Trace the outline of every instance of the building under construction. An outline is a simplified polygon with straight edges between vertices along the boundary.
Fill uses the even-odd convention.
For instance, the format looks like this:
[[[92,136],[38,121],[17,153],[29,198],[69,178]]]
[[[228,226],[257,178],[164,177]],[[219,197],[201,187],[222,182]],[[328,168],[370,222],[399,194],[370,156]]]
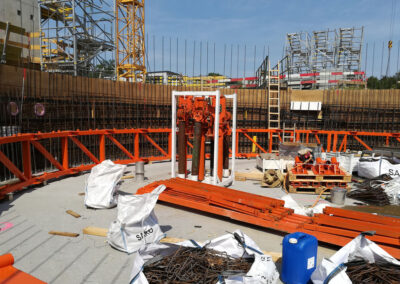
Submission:
[[[256,256],[244,257],[249,250],[259,255],[272,269],[260,269],[263,278],[240,271],[256,283],[277,283],[284,270],[276,263],[285,258],[283,235],[298,233],[315,236],[314,269],[320,259],[330,257],[355,238],[367,238],[396,259],[400,259],[400,216],[393,197],[384,189],[392,185],[397,174],[379,171],[378,178],[361,176],[360,163],[382,164],[388,162],[395,169],[400,166],[400,89],[364,89],[365,74],[361,66],[361,52],[363,48],[363,28],[355,28],[288,34],[284,58],[276,63],[267,54],[253,76],[247,76],[244,56],[243,72],[239,72],[239,54],[236,76],[211,72],[206,56],[206,73],[194,69],[195,62],[202,62],[201,55],[193,58],[192,76],[176,72],[164,68],[150,71],[146,61],[144,0],[42,0],[34,1],[20,0],[20,5],[30,3],[21,10],[22,23],[1,17],[0,117],[0,283],[133,283],[140,277],[150,283],[192,283],[195,277],[213,279],[207,283],[221,282],[239,271],[227,264],[221,273],[214,268],[227,259],[236,260],[244,267],[251,266]],[[140,259],[146,250],[159,242],[169,249],[181,248],[181,242],[197,247],[185,255],[161,253],[156,249],[147,253],[150,261]],[[222,250],[218,259],[207,248],[225,238],[235,249],[235,255]],[[138,218],[143,207],[149,207],[150,225],[145,217],[134,224],[124,222],[122,218]],[[11,1],[0,5],[0,12],[9,9],[18,14],[19,8]],[[384,274],[398,275],[398,268],[388,267],[386,271],[370,272],[380,277]],[[90,196],[111,198],[104,204],[89,204]],[[25,19],[25,14],[40,23],[35,25]],[[364,270],[371,264],[356,263]],[[367,283],[365,274],[355,275]],[[132,237],[140,245],[131,247]],[[343,193],[342,199],[335,195],[336,190]],[[214,261],[209,269],[205,259]],[[363,235],[373,229],[376,235]],[[362,209],[379,213],[361,213]],[[254,70],[260,63],[254,59]],[[291,245],[303,240],[298,238]]]

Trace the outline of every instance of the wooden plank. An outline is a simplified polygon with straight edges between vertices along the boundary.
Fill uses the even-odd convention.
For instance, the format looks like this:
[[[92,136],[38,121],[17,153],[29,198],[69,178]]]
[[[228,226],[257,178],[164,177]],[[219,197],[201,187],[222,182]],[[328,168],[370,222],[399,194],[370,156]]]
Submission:
[[[61,236],[72,237],[78,237],[79,235],[80,234],[68,232],[54,231],[49,231],[49,234]]]
[[[103,228],[91,226],[87,227],[86,226],[83,230],[83,234],[92,235],[96,236],[107,237],[108,231],[108,229],[107,228]]]
[[[252,172],[235,172],[235,180],[239,181],[248,180],[254,180],[261,181],[263,177],[263,173],[258,171],[259,172],[255,172],[256,171]]]
[[[127,175],[122,177],[121,176],[121,180],[129,179],[133,179],[134,177],[134,175]]]
[[[76,218],[80,218],[82,216],[80,214],[76,213],[76,212],[71,210],[67,210],[66,213],[71,215]]]

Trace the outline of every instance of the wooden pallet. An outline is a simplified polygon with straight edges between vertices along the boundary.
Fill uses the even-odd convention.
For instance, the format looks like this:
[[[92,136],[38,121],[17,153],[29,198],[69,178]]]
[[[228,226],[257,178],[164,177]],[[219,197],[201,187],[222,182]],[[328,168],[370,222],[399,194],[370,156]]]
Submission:
[[[307,173],[301,174],[293,174],[292,171],[293,167],[292,165],[288,165],[288,177],[289,181],[306,181],[331,182],[351,182],[352,176],[352,175],[347,173],[343,168],[339,168],[346,173],[344,174],[346,175],[326,175],[316,174],[312,171],[307,169]]]
[[[310,186],[300,187],[294,187],[290,185],[289,184],[288,189],[289,193],[308,194],[315,194],[319,195],[324,189],[324,187],[314,187]],[[331,190],[329,188],[322,193],[322,195],[329,195]],[[347,191],[349,191],[351,187],[347,187]]]

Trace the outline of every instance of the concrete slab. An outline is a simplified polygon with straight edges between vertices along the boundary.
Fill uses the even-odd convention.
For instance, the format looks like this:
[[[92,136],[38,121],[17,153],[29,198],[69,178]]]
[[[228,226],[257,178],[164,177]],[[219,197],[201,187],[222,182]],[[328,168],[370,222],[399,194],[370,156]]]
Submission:
[[[116,208],[103,210],[86,209],[84,205],[84,196],[78,194],[84,192],[85,184],[88,173],[66,178],[49,183],[45,186],[29,189],[14,195],[14,201],[0,201],[0,222],[13,222],[13,227],[0,233],[0,254],[11,252],[14,256],[16,267],[38,278],[51,283],[127,283],[132,265],[132,257],[109,246],[105,238],[92,236],[82,235],[82,229],[87,226],[108,227],[115,218],[117,213]],[[224,218],[163,204],[156,204],[155,211],[162,228],[168,236],[203,241],[239,229],[243,231],[256,241],[263,250],[280,252],[282,239],[284,235],[278,232],[244,224]],[[170,174],[170,163],[160,162],[145,166],[146,178],[144,182],[138,183],[133,179],[124,180],[120,187],[120,191],[128,193],[135,193],[137,189],[144,185],[160,179],[168,179]],[[280,198],[285,194],[282,190],[261,188],[257,182],[235,182],[232,188],[275,198]],[[337,247],[319,246],[318,257],[319,261],[324,257],[328,257],[336,251]],[[80,233],[80,237],[74,238],[49,235],[50,230],[64,231]],[[239,160],[237,164],[238,170],[254,169],[256,160]],[[292,194],[295,200],[304,205],[311,205],[317,196],[304,196]],[[64,212],[69,209],[81,214],[82,218],[75,218]],[[128,166],[126,174],[134,174],[134,166]]]

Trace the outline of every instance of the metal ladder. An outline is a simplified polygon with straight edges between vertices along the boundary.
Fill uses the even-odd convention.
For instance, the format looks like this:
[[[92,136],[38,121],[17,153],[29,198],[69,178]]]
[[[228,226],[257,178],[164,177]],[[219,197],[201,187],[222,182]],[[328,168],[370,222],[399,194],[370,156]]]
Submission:
[[[279,62],[272,70],[268,59],[268,129],[280,129],[280,91]],[[275,133],[272,133],[272,140],[274,147],[272,148],[272,152],[279,152],[279,148],[275,146],[279,144],[279,135]]]

